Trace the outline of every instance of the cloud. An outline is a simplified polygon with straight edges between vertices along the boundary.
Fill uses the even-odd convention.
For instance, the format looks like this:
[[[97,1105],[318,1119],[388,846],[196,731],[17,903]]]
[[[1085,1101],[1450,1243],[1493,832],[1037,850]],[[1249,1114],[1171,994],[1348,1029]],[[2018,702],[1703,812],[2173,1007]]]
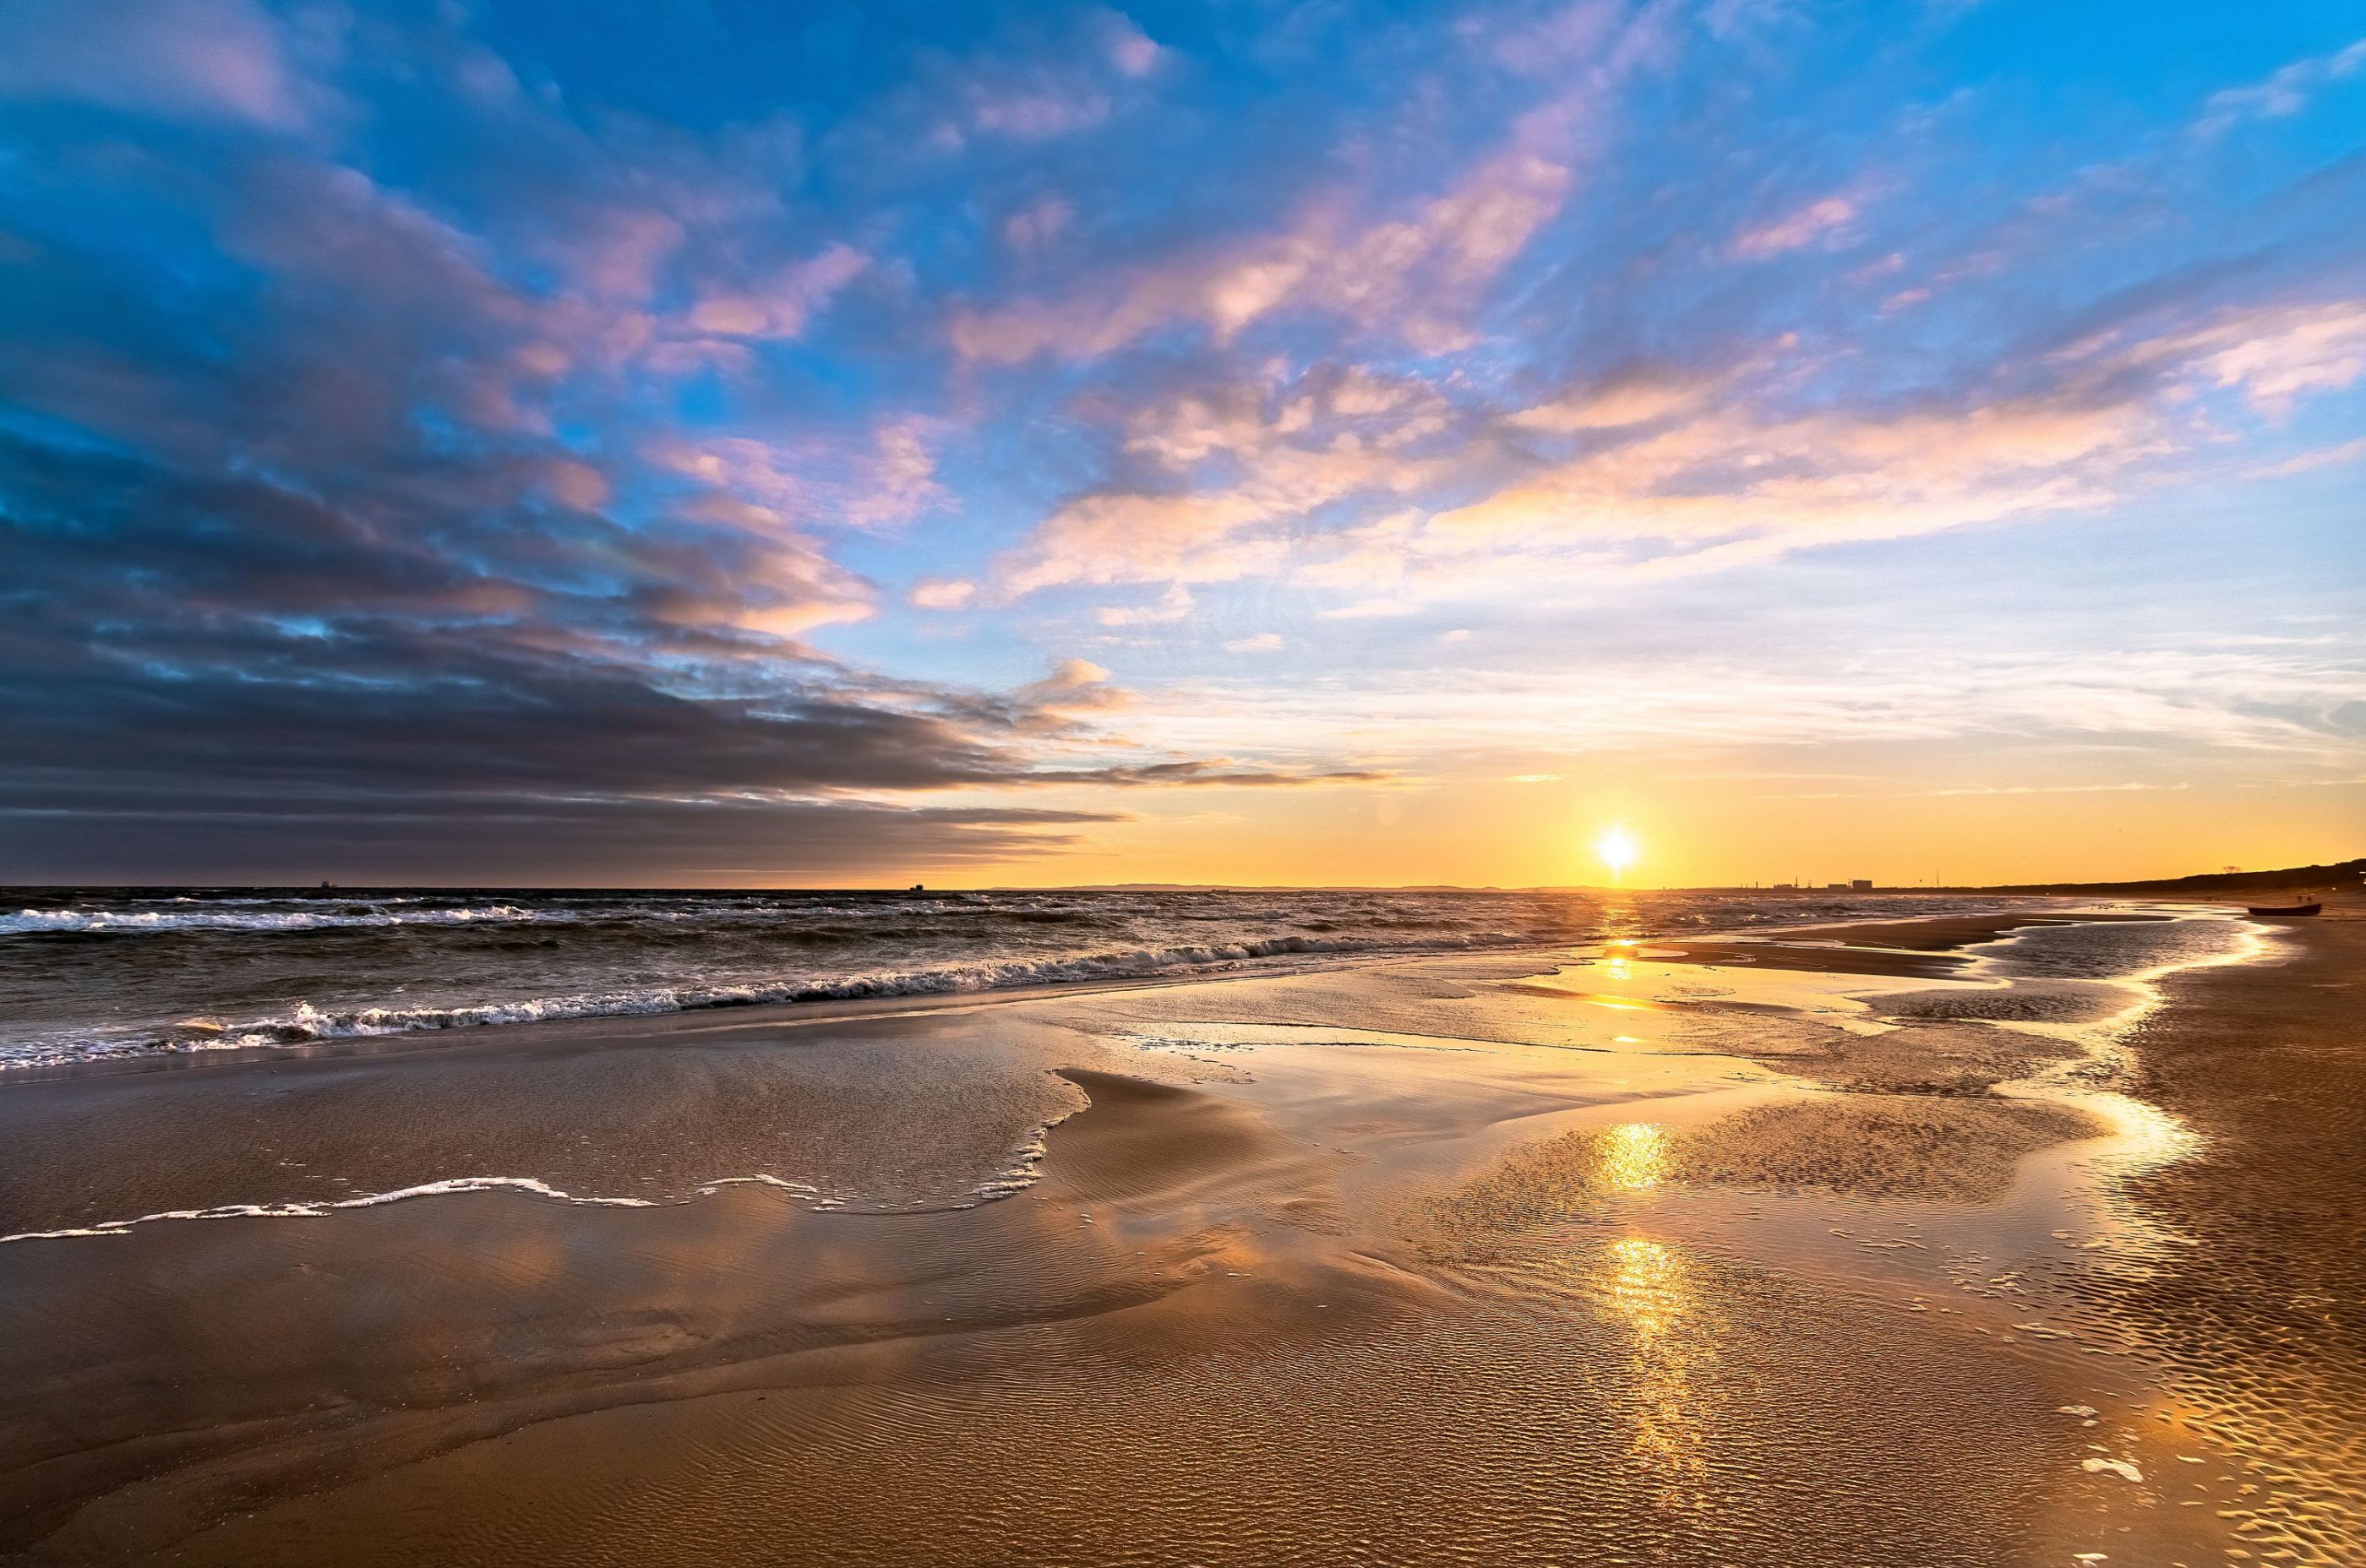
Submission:
[[[739,436],[717,436],[693,441],[670,436],[650,444],[646,454],[653,464],[709,487],[714,498],[702,509],[704,515],[735,521],[755,531],[785,534],[798,528],[891,529],[945,504],[950,495],[936,479],[936,459],[930,444],[940,432],[933,420],[907,418],[886,422],[867,432],[867,438],[817,431],[795,440],[769,441]]]
[[[1069,724],[1081,718],[1108,713],[1129,706],[1132,695],[1112,683],[1110,669],[1083,658],[1068,657],[1056,660],[1050,674],[1039,681],[1020,688],[1011,694],[1015,701],[1031,706],[1034,712],[1022,723],[1038,728]]]
[[[1074,498],[1043,520],[1025,543],[997,559],[992,578],[1000,596],[1018,597],[1056,585],[1163,581],[1171,585],[1224,581],[1283,567],[1292,549],[1284,531],[1351,498],[1402,495],[1438,474],[1443,460],[1407,450],[1453,428],[1454,411],[1434,390],[1418,384],[1325,366],[1276,388],[1239,383],[1177,395],[1142,409],[1130,421],[1125,451],[1149,468],[1153,487],[1103,489]],[[1206,490],[1193,487],[1202,471],[1225,475],[1225,482]]]
[[[1608,376],[1549,402],[1523,409],[1507,415],[1504,422],[1516,430],[1566,435],[1586,431],[1611,430],[1644,423],[1696,409],[1738,375],[1739,369],[1707,376],[1647,365],[1628,365]]]
[[[2225,392],[2270,418],[2366,378],[2366,300],[2333,298],[2151,311],[1998,368],[1968,393],[1856,407],[1786,408],[1792,388],[1821,368],[1795,336],[1740,348],[1721,365],[1682,367],[1629,363],[1546,401],[1494,414],[1446,402],[1432,386],[1334,370],[1269,389],[1185,393],[1135,414],[1125,450],[1151,465],[1135,485],[1089,492],[1057,506],[995,569],[997,591],[1012,597],[1063,584],[1170,583],[1174,588],[1268,575],[1353,598],[1321,612],[1334,618],[1405,613],[1429,602],[1763,566],[1794,551],[1846,543],[1908,539],[1957,528],[2097,509],[2146,491],[2171,464],[2199,458],[2223,439],[2203,403]]]
[[[1177,319],[1193,321],[1226,342],[1262,318],[1287,310],[1322,311],[1369,329],[1396,332],[1425,352],[1442,352],[1469,340],[1459,315],[1559,206],[1572,177],[1566,163],[1518,143],[1473,169],[1454,187],[1385,220],[1362,224],[1340,199],[1316,202],[1286,231],[1140,273],[1130,280],[1057,301],[1031,300],[954,316],[950,335],[956,351],[972,359],[1010,364],[1047,352],[1085,359],[1109,353]],[[1517,141],[1549,140],[1534,130]]]
[[[717,294],[699,300],[690,310],[686,323],[693,332],[725,338],[778,340],[802,336],[809,319],[871,263],[868,256],[852,247],[835,242],[807,259],[780,270],[753,291]]]
[[[1170,744],[1187,745],[1219,733],[1250,745],[1304,745],[1351,735],[1362,750],[1415,776],[1520,759],[1538,776],[1610,751],[1729,756],[1754,748],[1819,745],[1901,749],[1926,757],[1951,745],[1993,759],[2002,748],[2101,747],[2123,767],[2131,756],[2149,755],[2187,774],[2200,757],[2243,760],[2274,778],[2317,767],[2355,771],[2355,733],[2344,734],[2340,713],[2366,695],[2356,637],[2254,640],[2200,648],[2146,640],[2067,657],[2048,647],[1972,647],[1930,636],[1893,616],[1857,615],[1838,643],[1796,633],[1778,665],[1753,658],[1746,648],[1690,646],[1676,651],[1612,646],[1586,653],[1574,678],[1566,656],[1485,666],[1356,672],[1313,689],[1299,680],[1203,686],[1145,701],[1132,722]]]
[[[52,818],[196,821],[265,801],[286,822],[397,812],[432,821],[708,822],[720,843],[727,823],[776,801],[787,820],[828,821],[819,805],[851,793],[1082,785],[1284,781],[1298,773],[1160,756],[1091,768],[1064,763],[1053,743],[1109,744],[1088,727],[1129,700],[1100,666],[1065,659],[1043,679],[1004,695],[865,677],[792,647],[752,642],[701,607],[725,589],[679,578],[627,577],[604,593],[489,572],[431,549],[389,552],[357,518],[248,479],[190,480],[115,458],[62,454],[11,442],[0,448],[9,502],[4,532],[20,610],[0,633],[0,682],[11,694],[11,746],[0,812],[29,834]],[[595,518],[569,525],[614,554],[626,541]],[[688,813],[703,803],[733,808],[703,820]],[[765,596],[741,584],[730,590],[750,605]]]
[[[1164,52],[1161,48],[1128,18],[1118,13],[1106,13],[1103,28],[1104,44],[1110,62],[1122,75],[1132,78],[1144,77],[1155,70]]]
[[[932,610],[948,610],[964,607],[975,599],[978,584],[966,579],[924,579],[911,589],[910,601],[918,608]]]
[[[1166,51],[1127,17],[1111,10],[1095,10],[1063,29],[1033,26],[958,58],[932,50],[923,51],[910,78],[841,134],[843,141],[904,157],[919,149],[933,156],[987,156],[1040,146],[1105,130],[1115,118],[1142,101]]]
[[[1483,291],[1560,209],[1583,162],[1600,151],[1602,106],[1622,80],[1651,57],[1636,41],[1651,30],[1643,21],[1587,35],[1587,58],[1570,62],[1560,91],[1517,115],[1497,144],[1466,163],[1445,188],[1390,203],[1377,213],[1350,188],[1316,194],[1284,225],[1151,264],[1057,298],[1027,298],[954,313],[948,334],[958,353],[986,364],[1018,364],[1046,353],[1079,360],[1105,355],[1176,321],[1195,323],[1225,343],[1262,319],[1291,312],[1314,312],[1400,338],[1425,353],[1445,353],[1471,342],[1468,317]]]
[[[2349,387],[2366,375],[2366,298],[2338,298],[2235,308],[2198,323],[2178,325],[2146,339],[2113,332],[2076,346],[2070,353],[2103,353],[2126,369],[2216,387],[2239,389],[2259,409],[2281,417],[2304,397]]]
[[[1169,623],[1182,620],[1192,614],[1196,602],[1190,592],[1179,584],[1172,584],[1156,601],[1144,605],[1102,607],[1094,613],[1098,624],[1111,628]]]
[[[2260,82],[2212,94],[2191,129],[2197,138],[2214,139],[2250,120],[2288,117],[2299,113],[2323,86],[2366,72],[2366,38],[2333,53],[2304,59],[2286,65]]]
[[[1225,652],[1237,655],[1242,654],[1279,652],[1285,645],[1285,639],[1278,633],[1266,633],[1225,641],[1222,645]]]
[[[606,504],[613,492],[604,475],[592,465],[571,459],[560,459],[550,464],[547,475],[547,483],[551,492],[562,504],[581,511],[595,511]]]
[[[140,846],[149,876],[206,857],[165,849],[201,834],[229,865],[303,867],[333,845],[381,865],[618,875],[761,839],[771,865],[824,867],[1033,854],[1104,814],[1037,810],[917,811],[879,798],[943,792],[1290,781],[1317,769],[1200,761],[1109,733],[1131,695],[1083,660],[1012,692],[889,679],[824,655],[804,639],[878,610],[876,588],[836,555],[850,532],[884,533],[944,505],[941,419],[909,409],[833,416],[753,398],[721,419],[684,420],[659,358],[669,344],[752,349],[797,338],[873,259],[792,220],[755,177],[785,156],[774,139],[603,146],[483,69],[466,78],[411,70],[410,109],[499,119],[505,155],[432,194],[372,174],[354,149],[253,138],[178,158],[112,160],[80,141],[74,121],[28,123],[11,151],[31,173],[5,194],[9,289],[0,292],[0,551],[9,562],[0,664],[11,729],[0,809],[13,865],[96,866],[76,842]],[[242,77],[176,33],[141,88],[172,110],[281,129],[313,93],[259,42]],[[0,68],[6,91],[99,95],[54,50]],[[124,11],[130,26],[166,28],[166,12]]]
[[[1845,238],[1858,216],[1857,203],[1845,196],[1833,196],[1820,198],[1781,217],[1745,230],[1735,237],[1731,249],[1736,255],[1748,260],[1759,260],[1819,243],[1829,246]]]
[[[2251,471],[2258,476],[2281,476],[2354,463],[2366,459],[2366,436],[2349,441],[2304,452],[2288,459],[2257,467]]]
[[[1084,782],[1124,788],[1224,788],[1282,789],[1390,782],[1395,776],[1384,770],[1366,769],[1304,770],[1244,765],[1228,758],[1084,770],[1065,777],[1063,781]]]
[[[396,791],[301,805],[206,793],[163,802],[70,801],[18,794],[0,786],[0,827],[19,874],[35,880],[306,885],[327,875],[345,885],[855,885],[900,882],[919,868],[959,871],[1061,856],[1080,846],[1088,832],[1125,820],[1121,813],[1016,807],[919,807],[848,801],[519,801]]]
[[[1038,140],[1066,135],[1099,125],[1108,119],[1114,106],[1107,95],[1057,85],[976,91],[968,106],[967,123],[972,130],[1025,140]]]
[[[1042,250],[1066,230],[1076,216],[1073,204],[1059,196],[1042,196],[1004,219],[1001,231],[1006,244],[1018,252],[1026,253]]]
[[[1438,554],[1656,541],[1686,554],[1713,543],[1752,541],[1749,558],[1808,543],[1911,535],[2008,515],[2092,504],[2105,495],[2107,477],[2158,447],[2158,424],[2146,410],[2065,398],[2000,402],[1966,409],[1767,420],[1724,409],[1650,436],[1583,454],[1482,501],[1437,514],[1425,529],[1415,548]]]
[[[15,0],[0,9],[0,97],[73,100],[130,113],[175,119],[231,120],[275,130],[293,130],[305,123],[304,90],[289,65],[278,29],[269,16],[247,0]]]

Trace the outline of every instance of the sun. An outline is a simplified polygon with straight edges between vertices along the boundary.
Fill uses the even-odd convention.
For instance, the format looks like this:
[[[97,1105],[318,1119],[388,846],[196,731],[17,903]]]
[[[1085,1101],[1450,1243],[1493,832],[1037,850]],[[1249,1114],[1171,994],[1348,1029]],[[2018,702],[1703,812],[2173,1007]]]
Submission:
[[[1613,824],[1601,834],[1595,845],[1595,852],[1610,871],[1614,882],[1620,879],[1628,866],[1636,861],[1639,854],[1639,846],[1621,824]]]

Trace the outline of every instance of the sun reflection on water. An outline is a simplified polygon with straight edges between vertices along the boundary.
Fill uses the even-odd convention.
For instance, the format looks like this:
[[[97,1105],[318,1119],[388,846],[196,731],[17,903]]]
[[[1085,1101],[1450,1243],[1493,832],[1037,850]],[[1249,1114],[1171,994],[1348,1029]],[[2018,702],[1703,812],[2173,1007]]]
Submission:
[[[1696,1384],[1696,1373],[1715,1357],[1710,1338],[1696,1320],[1701,1304],[1684,1255],[1660,1241],[1630,1236],[1609,1244],[1604,1264],[1603,1294],[1630,1338],[1633,1456],[1661,1477],[1662,1507],[1697,1507],[1705,1503],[1706,1451],[1712,1397]]]
[[[1669,1140],[1665,1129],[1654,1123],[1635,1122],[1616,1125],[1606,1129],[1600,1137],[1598,1180],[1603,1188],[1611,1192],[1646,1192],[1657,1187],[1668,1175]]]

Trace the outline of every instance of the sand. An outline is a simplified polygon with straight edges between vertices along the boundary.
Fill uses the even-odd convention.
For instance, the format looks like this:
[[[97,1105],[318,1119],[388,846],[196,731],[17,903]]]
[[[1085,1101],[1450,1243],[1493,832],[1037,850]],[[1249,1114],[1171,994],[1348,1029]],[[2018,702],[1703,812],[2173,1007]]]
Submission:
[[[2079,978],[2000,980],[1985,958],[2014,922],[1466,960],[851,1015],[491,1030],[417,1048],[231,1059],[177,1071],[66,1074],[0,1085],[0,1233],[99,1231],[0,1243],[0,1554],[36,1562],[376,1563],[1446,1562],[2135,1562],[2357,1560],[2366,1380],[2357,1317],[2362,923],[2279,931],[2261,960],[2181,969],[2108,1014]],[[1962,1016],[2020,992],[2029,1018]]]

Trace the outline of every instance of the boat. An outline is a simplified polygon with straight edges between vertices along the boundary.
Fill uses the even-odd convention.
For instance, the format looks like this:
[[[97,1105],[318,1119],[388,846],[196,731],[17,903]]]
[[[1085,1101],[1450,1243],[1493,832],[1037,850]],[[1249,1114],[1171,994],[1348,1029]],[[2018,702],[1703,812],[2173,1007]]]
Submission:
[[[2322,902],[2313,902],[2295,905],[2276,907],[2247,906],[2247,913],[2250,917],[2266,918],[2279,918],[2315,916],[2321,913]]]

